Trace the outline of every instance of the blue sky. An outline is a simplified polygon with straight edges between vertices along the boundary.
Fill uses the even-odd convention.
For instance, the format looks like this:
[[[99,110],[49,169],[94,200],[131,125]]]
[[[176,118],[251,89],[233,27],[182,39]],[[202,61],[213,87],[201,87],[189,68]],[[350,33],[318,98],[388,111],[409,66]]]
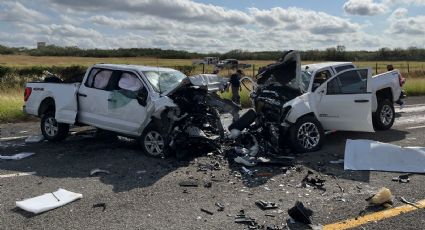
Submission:
[[[321,49],[343,45],[349,50],[375,50],[383,47],[396,48],[418,47],[425,48],[425,0],[328,0],[324,1],[312,0],[183,0],[72,0],[2,0],[0,4],[0,45],[35,47],[37,40],[61,46],[78,46],[84,48],[113,48],[150,47],[205,52],[224,52],[234,49],[250,50]]]

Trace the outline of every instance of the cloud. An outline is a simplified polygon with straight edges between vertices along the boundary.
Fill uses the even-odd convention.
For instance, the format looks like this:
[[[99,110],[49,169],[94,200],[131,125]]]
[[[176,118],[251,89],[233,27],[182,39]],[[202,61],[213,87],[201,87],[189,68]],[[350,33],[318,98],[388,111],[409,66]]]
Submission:
[[[408,12],[409,11],[405,8],[399,8],[397,9],[391,14],[390,18],[402,18],[406,16]]]
[[[423,38],[425,34],[425,16],[419,15],[421,16],[411,17],[404,17],[404,15],[403,15],[399,17],[393,17],[389,18],[390,24],[389,28],[387,32],[393,35],[400,36],[398,37],[407,35],[406,39],[407,38],[411,38],[409,36],[419,36]]]
[[[249,11],[256,23],[265,27],[271,27],[284,28],[287,30],[303,30],[308,31],[314,34],[329,34],[352,33],[358,31],[360,28],[360,24],[352,23],[349,20],[327,14],[323,12],[319,12],[292,7],[287,9],[278,7],[268,10],[260,10],[256,8],[250,8]]]
[[[49,20],[47,16],[35,10],[31,9],[29,9],[20,3],[18,2],[5,2],[2,4],[0,4],[0,6],[3,5],[4,7],[0,15],[0,19],[5,21],[16,22],[27,22],[44,21]]]
[[[153,16],[186,22],[199,23],[205,24],[206,23],[223,23],[235,25],[243,25],[250,22],[250,17],[245,13],[241,11],[228,9],[210,4],[204,4],[195,2],[188,0],[175,0],[171,1],[167,0],[124,0],[120,1],[108,0],[93,0],[89,1],[83,0],[76,0],[72,1],[64,0],[48,0],[51,2],[59,6],[65,6],[71,9],[89,11],[98,13],[116,11],[125,12],[144,16],[145,15]]]
[[[388,8],[385,4],[381,3],[376,3],[372,0],[348,0],[343,6],[344,11],[349,14],[356,15],[368,16],[372,16],[384,13],[388,11]]]

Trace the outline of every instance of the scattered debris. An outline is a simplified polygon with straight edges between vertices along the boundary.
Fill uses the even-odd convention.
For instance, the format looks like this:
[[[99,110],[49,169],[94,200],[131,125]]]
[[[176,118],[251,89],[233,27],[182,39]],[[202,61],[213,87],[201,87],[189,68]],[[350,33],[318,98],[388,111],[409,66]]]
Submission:
[[[348,140],[346,141],[344,168],[346,170],[370,170],[381,171],[421,173],[425,172],[425,148],[421,147],[402,147],[395,145],[368,140]]]
[[[366,199],[366,201],[368,201],[370,205],[380,206],[381,205],[387,208],[391,206],[393,204],[391,191],[388,188],[382,187],[376,194]]]
[[[197,181],[193,180],[183,180],[185,181],[180,181],[179,184],[179,186],[184,187],[198,187],[199,185],[199,183]]]
[[[303,187],[311,186],[317,189],[324,190],[324,191],[327,189],[323,188],[323,187],[326,180],[322,179],[317,175],[315,175],[313,171],[308,170],[307,174],[303,179],[301,183],[302,183]]]
[[[239,156],[234,159],[234,161],[237,163],[242,164],[248,167],[251,167],[256,165],[256,162],[248,156],[244,156],[244,157]]]
[[[206,209],[203,208],[199,209],[203,212],[204,212],[210,215],[213,215],[214,213]]]
[[[25,139],[25,143],[39,143],[43,141],[45,139],[43,135],[32,135],[34,136],[30,136]]]
[[[404,197],[400,197],[400,201],[406,204],[408,204],[418,209],[419,209],[421,208],[414,203],[409,201],[407,201]]]
[[[409,174],[403,174],[405,175],[401,175],[397,177],[392,178],[392,181],[394,181],[402,183],[409,183],[410,181]]]
[[[90,176],[96,176],[100,174],[105,174],[109,175],[110,173],[109,171],[97,168],[90,171]]]
[[[257,225],[256,220],[252,218],[247,216],[246,215],[244,210],[240,210],[238,214],[236,215],[235,219],[235,223],[239,223],[253,225]]]
[[[204,185],[205,188],[211,188],[212,186],[212,182],[205,182]]]
[[[220,211],[224,211],[224,205],[218,202],[214,204],[218,207],[217,211],[222,212]]]
[[[10,156],[6,156],[0,155],[0,159],[3,160],[20,160],[24,158],[26,158],[35,154],[36,153],[30,152],[22,152],[24,153],[20,153]]]
[[[106,203],[98,203],[96,204],[95,204],[91,207],[96,208],[100,208],[101,206],[103,213],[106,209]]]
[[[265,216],[271,217],[275,217],[275,215],[271,214],[265,214]]]
[[[344,163],[344,159],[339,159],[337,160],[331,161],[328,163],[335,164],[343,164]]]
[[[296,221],[307,224],[311,224],[312,223],[310,218],[313,214],[313,211],[309,209],[304,207],[303,203],[299,201],[297,201],[294,207],[290,208],[288,211],[289,216]]]
[[[279,207],[275,204],[276,203],[260,200],[258,201],[256,201],[255,204],[263,210],[275,209]]]
[[[71,192],[61,188],[56,191],[50,193],[46,193],[40,196],[16,202],[16,206],[24,210],[32,213],[37,214],[54,209],[67,204],[83,197],[82,194],[76,193]]]
[[[241,167],[241,172],[246,175],[252,176],[254,173],[254,172],[244,167]]]

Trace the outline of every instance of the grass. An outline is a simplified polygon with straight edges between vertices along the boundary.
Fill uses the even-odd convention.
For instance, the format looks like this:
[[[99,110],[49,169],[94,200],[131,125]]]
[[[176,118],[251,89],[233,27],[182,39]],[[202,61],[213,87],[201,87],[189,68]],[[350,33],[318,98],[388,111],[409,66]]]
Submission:
[[[29,117],[22,112],[22,107],[24,103],[23,98],[23,94],[22,90],[18,89],[9,89],[5,90],[3,88],[0,93],[0,123],[14,122],[27,120]]]
[[[408,78],[403,88],[408,96],[415,96],[424,95],[425,93],[425,78]]]

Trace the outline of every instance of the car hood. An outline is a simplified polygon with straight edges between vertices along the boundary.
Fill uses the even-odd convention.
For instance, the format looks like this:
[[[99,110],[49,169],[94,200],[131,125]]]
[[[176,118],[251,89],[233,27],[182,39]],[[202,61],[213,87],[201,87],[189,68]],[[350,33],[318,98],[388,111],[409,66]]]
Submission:
[[[196,75],[188,77],[184,79],[177,85],[173,88],[163,93],[162,94],[162,95],[167,96],[182,88],[194,86],[193,87],[205,88],[209,91],[213,91],[213,92],[225,89],[228,81],[228,79],[219,76],[215,74],[198,74],[200,75]]]
[[[261,71],[257,77],[257,82],[259,85],[264,84],[271,81],[276,81],[282,85],[286,85],[295,79],[299,80],[301,73],[301,64],[300,55],[298,51],[291,50],[284,53],[282,57],[275,63],[267,66],[264,70]]]

